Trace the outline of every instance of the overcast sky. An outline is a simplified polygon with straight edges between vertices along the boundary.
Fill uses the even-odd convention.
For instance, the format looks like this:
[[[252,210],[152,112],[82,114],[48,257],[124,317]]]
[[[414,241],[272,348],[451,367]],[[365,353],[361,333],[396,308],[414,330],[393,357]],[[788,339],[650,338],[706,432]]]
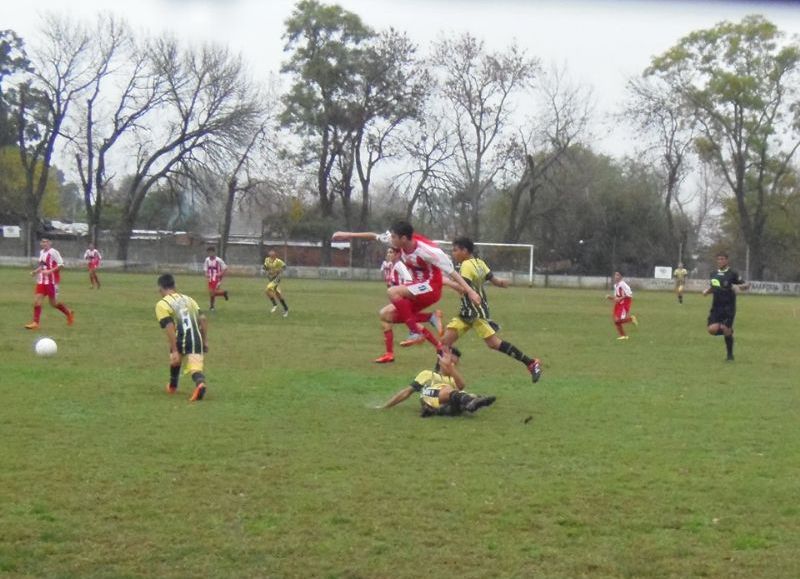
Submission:
[[[690,31],[710,27],[723,20],[738,20],[747,14],[761,13],[788,34],[800,34],[800,4],[787,2],[576,0],[339,0],[338,4],[360,16],[365,23],[377,29],[392,27],[405,32],[427,53],[427,46],[441,34],[469,32],[485,40],[490,49],[503,49],[513,40],[546,65],[566,66],[572,80],[593,87],[598,113],[610,113],[622,101],[626,79],[642,72],[654,55],[662,53]],[[112,2],[105,0],[34,0],[28,2],[5,0],[0,27],[13,29],[30,43],[34,42],[40,14],[50,12],[62,13],[67,4],[70,16],[90,18],[102,10],[121,14],[137,29],[156,34],[166,30],[192,42],[214,41],[227,44],[244,54],[255,74],[264,76],[279,69],[282,59],[284,22],[295,4],[294,0],[141,0]],[[631,151],[633,141],[629,135],[609,130],[593,145],[613,154]]]

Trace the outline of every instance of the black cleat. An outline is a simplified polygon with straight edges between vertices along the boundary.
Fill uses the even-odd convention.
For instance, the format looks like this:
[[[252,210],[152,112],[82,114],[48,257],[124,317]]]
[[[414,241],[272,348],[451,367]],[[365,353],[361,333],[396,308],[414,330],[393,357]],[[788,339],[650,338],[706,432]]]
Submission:
[[[734,361],[734,356],[731,354],[726,357],[726,362],[730,362]]]
[[[541,362],[537,359],[533,359],[531,363],[528,365],[528,369],[531,374],[532,380],[533,383],[537,383],[540,379],[542,374]]]
[[[472,413],[483,407],[492,405],[495,402],[496,398],[495,396],[489,396],[485,397],[481,396],[477,396],[470,401],[465,407],[465,411]]]
[[[229,299],[229,295],[227,290],[225,290],[223,296],[225,301],[228,301]]]

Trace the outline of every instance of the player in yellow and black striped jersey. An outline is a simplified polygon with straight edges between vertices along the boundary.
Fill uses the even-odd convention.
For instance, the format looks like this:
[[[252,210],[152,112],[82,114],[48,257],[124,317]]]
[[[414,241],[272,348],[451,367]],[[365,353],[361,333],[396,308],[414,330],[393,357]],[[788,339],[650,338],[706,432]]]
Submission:
[[[509,284],[507,280],[496,278],[486,263],[474,254],[474,242],[466,237],[459,237],[452,242],[452,253],[461,275],[470,287],[474,289],[481,298],[480,305],[476,305],[466,296],[462,294],[459,314],[448,323],[442,343],[447,346],[452,346],[467,330],[474,329],[490,349],[497,350],[523,363],[528,369],[534,383],[540,379],[542,372],[540,360],[527,356],[512,344],[500,338],[490,316],[485,286],[486,282],[505,289]]]
[[[456,364],[460,354],[456,348],[449,352],[443,352],[438,356],[436,365],[433,370],[424,370],[417,374],[412,383],[393,396],[382,408],[388,408],[398,404],[408,398],[415,392],[420,393],[421,416],[425,417],[437,415],[448,416],[455,416],[465,412],[473,413],[482,407],[491,405],[497,399],[493,396],[479,396],[462,391],[465,385],[463,378],[456,368]]]
[[[165,330],[170,352],[170,378],[166,391],[171,394],[177,391],[181,366],[185,363],[186,368],[185,373],[190,374],[195,386],[190,401],[202,400],[206,392],[204,369],[204,353],[208,351],[207,332],[207,322],[195,300],[189,296],[176,291],[174,277],[167,273],[158,277],[158,287],[161,298],[157,303],[155,309],[156,317],[161,327]]]
[[[279,287],[281,276],[286,267],[285,262],[277,257],[277,253],[272,249],[268,254],[264,261],[263,267],[267,274],[268,282],[265,292],[272,304],[271,313],[276,313],[277,307],[276,296],[284,309],[283,317],[287,317],[289,313],[289,309],[284,299]]]

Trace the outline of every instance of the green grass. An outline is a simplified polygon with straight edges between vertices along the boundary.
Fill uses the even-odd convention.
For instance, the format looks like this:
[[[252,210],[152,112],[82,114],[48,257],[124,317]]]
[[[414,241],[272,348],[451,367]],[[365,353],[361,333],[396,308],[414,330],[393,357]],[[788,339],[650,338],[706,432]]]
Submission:
[[[433,362],[429,345],[399,350],[392,366],[370,363],[383,349],[376,313],[385,301],[380,283],[284,280],[291,316],[269,315],[261,279],[229,278],[232,299],[211,315],[207,401],[189,405],[189,379],[183,378],[180,397],[166,396],[167,357],[164,337],[154,318],[155,276],[102,273],[103,290],[90,292],[84,273],[66,272],[62,286],[62,299],[77,311],[76,325],[68,329],[61,314],[45,305],[40,334],[54,337],[60,346],[56,358],[38,359],[31,353],[34,334],[21,328],[31,317],[32,284],[24,269],[2,269],[0,360],[0,577],[323,577],[327,578],[644,577],[800,577],[800,506],[798,502],[800,455],[796,299],[745,295],[740,299],[735,364],[725,364],[723,341],[704,332],[709,299],[691,293],[679,307],[671,294],[637,292],[633,306],[642,323],[629,342],[617,343],[604,291],[492,289],[493,312],[507,340],[544,361],[544,379],[533,386],[523,365],[486,348],[473,334],[461,339],[462,369],[472,392],[497,395],[497,404],[470,417],[419,419],[416,399],[386,412],[373,409]],[[205,305],[205,286],[200,276],[178,276],[179,287]],[[446,314],[456,311],[453,295],[442,301]]]

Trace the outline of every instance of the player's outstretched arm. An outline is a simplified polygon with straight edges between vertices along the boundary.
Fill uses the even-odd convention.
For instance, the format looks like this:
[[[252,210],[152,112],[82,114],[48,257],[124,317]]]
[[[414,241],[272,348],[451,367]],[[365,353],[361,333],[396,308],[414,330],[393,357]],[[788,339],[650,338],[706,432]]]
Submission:
[[[506,288],[510,286],[509,280],[492,276],[488,281],[494,286],[502,288]]]
[[[443,284],[456,292],[460,295],[462,295],[466,293],[461,286],[454,281],[447,277],[442,277]]]
[[[384,404],[383,409],[389,408],[398,404],[404,401],[411,396],[415,389],[411,386],[407,386],[402,390],[397,393],[388,401]]]
[[[460,286],[464,294],[468,295],[471,301],[476,305],[481,305],[481,298],[479,294],[471,287],[457,271],[453,270],[449,274],[450,279],[454,282]]]
[[[334,241],[344,241],[352,239],[362,239],[375,241],[379,239],[379,234],[372,232],[354,232],[338,231],[334,232],[331,238]]]

